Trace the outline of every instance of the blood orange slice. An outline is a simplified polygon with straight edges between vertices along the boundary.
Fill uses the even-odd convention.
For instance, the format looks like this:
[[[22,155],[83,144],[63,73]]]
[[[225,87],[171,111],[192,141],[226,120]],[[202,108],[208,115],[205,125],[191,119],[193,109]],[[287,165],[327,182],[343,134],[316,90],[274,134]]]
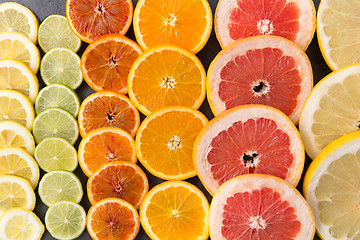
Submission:
[[[312,0],[279,0],[275,1],[267,0],[220,0],[217,6],[214,21],[215,32],[221,46],[224,47],[239,39],[259,35],[274,35],[286,38],[296,43],[304,50],[305,50],[312,40],[315,30],[315,8]]]
[[[133,14],[133,6],[131,0],[67,0],[66,7],[66,16],[69,24],[74,33],[83,41],[89,43],[93,41],[100,36],[110,33],[118,33],[124,35],[130,27]]]
[[[313,216],[309,206],[305,200],[297,190],[284,180],[269,175],[255,174],[251,175],[247,174],[230,180],[220,187],[214,196],[210,208],[210,235],[212,240],[228,240],[232,239],[243,240],[268,240],[272,239],[301,240],[308,240],[313,239],[315,232],[315,224]]]
[[[283,38],[274,36],[258,36],[250,38],[244,39],[237,42],[220,52],[213,61],[208,69],[207,87],[209,104],[214,114],[216,115],[226,110],[239,105],[248,104],[261,104],[273,106],[284,112],[296,125],[299,120],[300,113],[305,101],[313,86],[313,78],[311,65],[309,60],[305,53],[295,44]]]
[[[254,173],[269,174],[286,180],[295,187],[300,179],[304,164],[305,156],[304,148],[298,131],[289,118],[277,109],[268,106],[255,104],[237,107],[227,111],[211,120],[199,134],[194,145],[194,159],[196,168],[200,179],[210,193],[213,195],[220,185],[232,178],[243,174]]]

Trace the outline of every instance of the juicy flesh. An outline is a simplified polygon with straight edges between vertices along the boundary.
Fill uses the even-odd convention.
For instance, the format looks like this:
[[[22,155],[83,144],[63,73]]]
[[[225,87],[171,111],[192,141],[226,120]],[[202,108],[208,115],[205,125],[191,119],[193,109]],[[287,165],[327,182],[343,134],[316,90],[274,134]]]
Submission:
[[[29,82],[26,77],[22,75],[21,71],[16,68],[12,67],[0,67],[0,89],[16,90],[17,91],[22,93],[27,96],[29,95]]]
[[[27,196],[27,194],[25,190],[20,184],[16,183],[6,182],[2,182],[0,185],[0,214],[5,213],[3,212],[12,208],[20,207],[24,207],[28,205]]]
[[[26,143],[25,139],[21,136],[17,134],[12,130],[8,129],[10,130],[2,130],[0,133],[0,147],[2,148],[7,147],[11,147],[11,146],[15,147],[19,147],[24,149],[25,151],[26,149]]]
[[[0,32],[5,32],[10,31],[19,32],[25,35],[26,37],[30,32],[30,26],[26,17],[24,14],[14,9],[8,9],[6,10],[1,12],[0,15]]]
[[[24,44],[17,40],[16,40],[5,39],[0,41],[0,59],[15,59],[21,61],[27,65],[30,66],[30,53],[26,48]]]
[[[17,122],[25,126],[26,126],[27,120],[27,113],[23,106],[21,102],[16,99],[13,99],[5,96],[1,96],[0,99],[0,121],[5,121],[9,120],[12,121]]]
[[[0,175],[8,174],[20,176],[26,178],[31,178],[33,174],[26,160],[20,157],[16,154],[10,154],[6,155],[0,156]]]

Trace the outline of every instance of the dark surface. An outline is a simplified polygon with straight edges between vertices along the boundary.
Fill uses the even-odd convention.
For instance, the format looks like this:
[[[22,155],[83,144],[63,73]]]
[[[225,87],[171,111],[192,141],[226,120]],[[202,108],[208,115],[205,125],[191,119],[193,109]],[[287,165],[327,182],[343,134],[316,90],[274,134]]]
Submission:
[[[11,0],[20,3],[29,8],[36,16],[40,22],[50,15],[55,14],[65,15],[65,8],[66,0]],[[313,39],[306,52],[312,64],[315,84],[331,71],[326,64],[322,57],[315,34]],[[212,60],[221,49],[213,30],[209,39],[205,46],[197,55],[202,62],[206,70]],[[75,171],[75,173],[80,179],[83,185],[84,195],[81,204],[87,212],[91,206],[86,195],[86,186],[87,178],[83,173],[79,166]],[[44,218],[47,208],[37,196],[37,203],[34,211],[44,223]],[[90,89],[85,82],[76,90],[82,100],[94,91]],[[210,195],[205,189],[198,178],[196,177],[186,180],[203,190],[210,203],[211,197]],[[151,188],[157,184],[158,184],[164,181],[153,176],[143,168],[139,162],[138,163],[147,174]],[[200,109],[209,119],[213,118],[213,115],[206,100],[200,108]],[[142,228],[141,228],[137,237],[136,240],[146,240],[150,239],[146,234]],[[212,9],[214,14],[218,0],[209,0]],[[132,27],[131,26],[126,36],[134,40],[135,39]],[[78,239],[91,239],[86,230]],[[47,240],[53,239],[49,233],[46,230],[42,239]],[[82,43],[81,48],[78,53],[80,57],[87,45],[86,43]],[[304,174],[311,161],[307,155],[305,165]],[[298,188],[301,193],[302,185],[302,178],[297,188]],[[320,0],[313,0],[316,7],[318,7]],[[41,88],[44,85],[38,73],[38,75]],[[134,7],[136,6],[137,0],[133,0]],[[76,144],[76,148],[80,140],[80,136]],[[315,240],[321,240],[316,235]],[[4,0],[0,0],[0,3],[7,2]],[[45,173],[41,172],[41,176]]]

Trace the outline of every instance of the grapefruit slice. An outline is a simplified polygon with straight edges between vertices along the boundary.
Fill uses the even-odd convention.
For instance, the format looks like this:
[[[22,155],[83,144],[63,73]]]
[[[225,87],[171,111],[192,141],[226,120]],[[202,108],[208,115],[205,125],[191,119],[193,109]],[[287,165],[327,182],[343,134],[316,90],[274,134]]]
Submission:
[[[289,118],[277,109],[263,105],[244,105],[227,111],[211,120],[199,134],[195,140],[194,149],[194,158],[196,169],[200,179],[210,194],[214,194],[220,185],[232,178],[244,174],[254,173],[269,174],[287,180],[291,185],[296,186],[301,176],[303,169],[305,157],[304,148],[298,131]]]
[[[313,86],[313,77],[311,65],[309,60],[305,53],[295,44],[283,38],[275,36],[257,36],[238,41],[220,52],[211,63],[208,71],[207,84],[208,98],[211,109],[215,115],[236,106],[246,104],[261,104],[273,106],[284,112],[296,125],[299,120],[300,113],[305,101]]]
[[[308,204],[298,191],[292,186],[284,180],[269,175],[257,174],[248,174],[230,180],[221,186],[215,194],[210,207],[210,235],[212,240],[260,240],[280,239],[293,240],[309,240],[313,239],[315,232],[315,224],[313,215]]]
[[[312,0],[279,0],[275,1],[263,0],[220,0],[216,9],[214,21],[215,33],[220,44],[223,48],[229,45],[236,40],[252,36],[261,35],[274,35],[283,37],[294,42],[305,51],[312,39],[315,31],[316,13],[315,8]]]

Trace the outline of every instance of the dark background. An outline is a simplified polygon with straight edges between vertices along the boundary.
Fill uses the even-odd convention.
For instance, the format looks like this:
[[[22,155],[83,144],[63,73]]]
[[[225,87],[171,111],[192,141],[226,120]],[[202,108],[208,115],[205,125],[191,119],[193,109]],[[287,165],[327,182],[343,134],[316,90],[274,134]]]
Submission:
[[[51,14],[56,14],[65,15],[65,10],[66,0],[10,0],[12,1],[20,3],[27,7],[35,14],[39,21],[39,23]],[[314,37],[306,52],[312,64],[315,84],[331,71],[328,67],[323,59],[320,51],[315,33]],[[206,45],[197,55],[207,70],[210,63],[221,49],[215,35],[214,28]],[[87,178],[79,166],[75,171],[75,173],[80,179],[83,185],[84,196],[80,204],[87,210],[91,207],[86,194],[86,186]],[[34,211],[44,223],[44,218],[47,208],[41,201],[37,194],[37,202]],[[82,100],[94,91],[88,87],[84,80],[81,86],[76,91]],[[150,188],[162,182],[162,180],[151,175],[138,161],[138,163],[148,176]],[[211,199],[210,194],[205,190],[197,176],[193,178],[186,180],[203,190],[210,203]],[[200,109],[208,118],[209,120],[214,117],[206,100],[205,100]],[[137,235],[136,240],[146,240],[150,239],[141,227],[138,235]],[[125,36],[135,40],[133,29],[132,25]],[[209,0],[214,15],[218,0]],[[91,239],[86,230],[78,239],[84,240],[87,239]],[[84,41],[78,53],[80,57],[85,49],[86,49],[87,45]],[[53,239],[49,233],[46,230],[42,239],[47,240]],[[311,161],[307,155],[303,176]],[[297,188],[302,193],[302,178]],[[38,73],[40,87],[45,86]],[[320,0],[313,0],[317,10]],[[138,0],[133,0],[134,9]],[[80,140],[80,136],[75,146],[78,146]],[[320,240],[320,238],[315,235],[315,240]],[[8,1],[6,0],[0,0],[0,3]],[[44,173],[42,170],[41,177]]]

